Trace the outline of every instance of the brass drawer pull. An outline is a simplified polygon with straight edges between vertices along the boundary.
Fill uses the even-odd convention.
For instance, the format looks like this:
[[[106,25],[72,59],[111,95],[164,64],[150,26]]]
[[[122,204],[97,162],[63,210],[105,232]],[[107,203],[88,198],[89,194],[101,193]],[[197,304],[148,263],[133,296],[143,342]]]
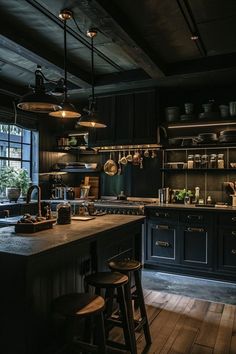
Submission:
[[[165,241],[156,241],[156,246],[165,247],[166,248],[170,247],[170,243]]]
[[[236,236],[236,231],[232,231],[231,234],[232,236]]]
[[[236,221],[236,217],[232,217],[231,219],[234,223]]]
[[[169,226],[167,225],[156,225],[156,229],[160,229],[167,230],[169,229]]]
[[[236,255],[236,249],[232,249],[231,252],[232,254]]]
[[[202,220],[203,218],[203,216],[201,215],[187,215],[187,217],[189,220],[196,219],[194,220],[198,219],[196,220]]]
[[[206,231],[202,228],[195,228],[189,227],[185,230],[188,232],[203,232]]]
[[[162,213],[156,212],[155,215],[159,217],[163,217],[163,218],[171,216],[168,214],[170,213]]]

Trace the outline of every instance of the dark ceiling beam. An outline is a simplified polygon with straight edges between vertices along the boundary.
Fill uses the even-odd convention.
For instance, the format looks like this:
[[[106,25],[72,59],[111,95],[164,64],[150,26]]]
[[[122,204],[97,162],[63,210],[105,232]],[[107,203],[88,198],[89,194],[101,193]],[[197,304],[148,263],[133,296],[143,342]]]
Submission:
[[[2,35],[0,35],[0,46],[9,50],[36,64],[49,68],[53,71],[60,77],[64,77],[64,70],[55,64],[50,61],[49,61],[40,55],[36,54],[17,43],[16,43],[10,39]],[[68,80],[79,87],[90,86],[90,85],[71,73],[68,73]],[[36,65],[35,68],[36,70]],[[26,70],[27,72],[27,67]]]
[[[110,39],[119,46],[152,78],[159,78],[165,76],[164,72],[162,68],[163,64],[159,59],[153,57],[153,55],[144,43],[141,43],[141,40],[132,28],[128,24],[125,20],[124,16],[120,16],[118,9],[115,8],[113,1],[87,0],[82,0],[78,5],[81,11],[89,17],[95,27],[97,27],[106,37]]]
[[[129,71],[115,73],[98,76],[95,81],[96,86],[101,86],[119,83],[125,82],[146,80],[150,78],[149,76],[144,70],[140,69],[135,69],[133,70],[127,70]]]
[[[51,20],[56,24],[63,29],[64,28],[63,23],[59,18],[59,17],[52,13],[46,8],[39,3],[38,1],[34,0],[26,0],[27,2]],[[91,48],[91,44],[88,40],[86,36],[86,32],[83,36],[79,32],[75,32],[68,24],[67,26],[67,33],[74,37],[77,40],[86,47],[87,47],[90,52]],[[114,68],[119,71],[123,70],[122,69],[118,64],[113,61],[107,56],[99,50],[98,49],[94,47],[94,53],[100,57],[102,59],[109,64]],[[76,24],[78,23],[75,20]]]
[[[180,75],[203,72],[210,72],[216,70],[220,70],[234,68],[236,67],[236,53],[231,53],[229,54],[219,55],[215,56],[211,56],[198,59],[189,61],[183,61],[178,63],[170,64],[167,70],[167,76]]]
[[[6,81],[0,80],[0,94],[3,95],[9,96],[15,99],[19,99],[24,93],[21,87],[16,87],[11,84],[4,82]]]
[[[190,32],[190,37],[197,37],[196,41],[195,39],[194,41],[199,51],[202,56],[206,56],[207,52],[204,44],[199,32],[191,7],[188,0],[176,0],[181,12],[188,27]]]

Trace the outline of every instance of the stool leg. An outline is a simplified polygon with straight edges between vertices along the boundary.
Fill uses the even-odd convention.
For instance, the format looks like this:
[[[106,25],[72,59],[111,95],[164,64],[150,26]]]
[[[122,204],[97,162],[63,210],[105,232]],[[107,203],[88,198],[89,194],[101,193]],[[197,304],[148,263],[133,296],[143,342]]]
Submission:
[[[137,292],[139,295],[140,311],[142,319],[143,318],[145,318],[145,322],[143,328],[146,341],[146,344],[149,345],[152,343],[151,338],[148,320],[146,310],[143,293],[142,286],[140,278],[139,271],[135,271],[134,273],[135,281]]]
[[[130,290],[129,283],[126,284],[126,285],[117,289],[120,308],[121,310],[122,320],[124,324],[123,327],[124,336],[126,344],[130,350],[131,354],[137,354],[136,341],[135,337],[133,320],[132,307]]]
[[[95,343],[97,344],[98,348],[97,354],[105,354],[107,353],[105,336],[104,323],[103,313],[98,313],[100,314],[96,315],[95,322],[96,326],[95,331]]]

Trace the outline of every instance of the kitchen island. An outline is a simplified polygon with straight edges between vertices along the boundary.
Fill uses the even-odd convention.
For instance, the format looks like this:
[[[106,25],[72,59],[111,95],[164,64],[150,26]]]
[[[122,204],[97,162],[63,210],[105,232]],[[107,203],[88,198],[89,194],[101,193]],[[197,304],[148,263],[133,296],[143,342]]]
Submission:
[[[141,259],[141,245],[142,227],[144,220],[144,216],[104,215],[88,221],[73,221],[68,225],[55,225],[53,229],[46,230],[33,234],[15,234],[13,226],[0,229],[0,268],[1,290],[1,301],[0,305],[1,329],[0,339],[2,352],[6,354],[24,354],[53,353],[52,344],[54,336],[54,325],[51,310],[51,303],[54,298],[63,294],[78,291],[83,291],[83,276],[93,271],[106,269],[106,260],[112,257],[120,257],[131,256]]]

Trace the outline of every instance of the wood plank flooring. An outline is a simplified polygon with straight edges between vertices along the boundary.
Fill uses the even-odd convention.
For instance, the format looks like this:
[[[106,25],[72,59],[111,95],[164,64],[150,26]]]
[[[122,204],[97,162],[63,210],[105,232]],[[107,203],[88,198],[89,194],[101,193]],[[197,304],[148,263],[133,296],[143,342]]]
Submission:
[[[138,354],[144,353],[153,354],[236,354],[236,306],[227,304],[216,303],[182,296],[147,290],[145,293],[145,300],[147,307],[149,321],[153,344],[144,352],[145,342],[142,332],[137,335]],[[116,332],[116,338],[122,338],[121,333]]]

